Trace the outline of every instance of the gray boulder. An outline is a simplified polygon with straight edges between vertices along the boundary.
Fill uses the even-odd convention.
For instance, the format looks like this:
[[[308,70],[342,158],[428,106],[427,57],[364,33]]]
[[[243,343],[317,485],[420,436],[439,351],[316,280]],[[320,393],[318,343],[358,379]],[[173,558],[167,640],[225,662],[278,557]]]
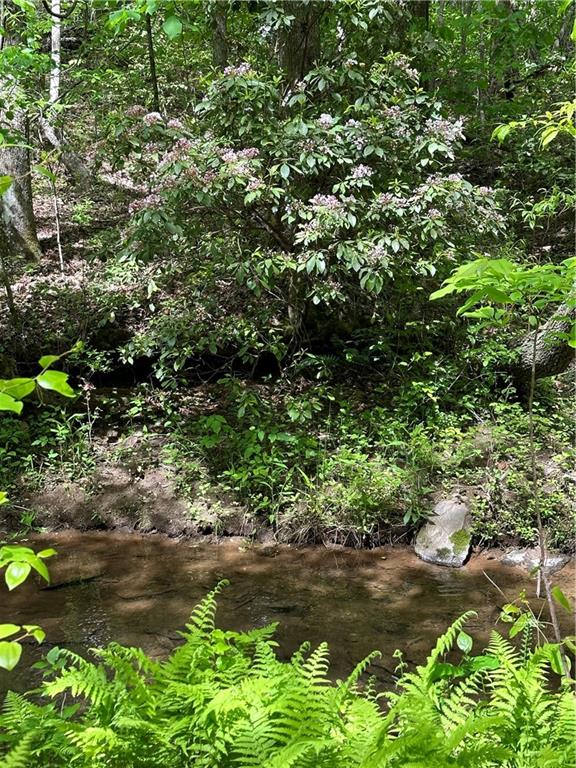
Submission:
[[[465,501],[458,497],[441,501],[434,507],[434,516],[422,527],[417,536],[415,544],[416,554],[424,561],[439,565],[451,567],[462,567],[469,553],[471,536],[469,508]]]

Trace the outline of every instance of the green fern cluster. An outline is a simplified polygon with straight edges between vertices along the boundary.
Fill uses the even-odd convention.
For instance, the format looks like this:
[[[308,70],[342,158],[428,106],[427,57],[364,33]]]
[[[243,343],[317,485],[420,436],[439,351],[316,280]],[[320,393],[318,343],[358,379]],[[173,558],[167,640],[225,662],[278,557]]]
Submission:
[[[274,625],[238,634],[215,627],[216,597],[223,583],[195,608],[180,645],[164,663],[152,660],[140,650],[114,644],[96,652],[97,663],[90,662],[69,651],[62,651],[41,691],[50,703],[37,703],[38,696],[8,693],[0,720],[0,767],[5,768],[185,768],[444,768],[454,766],[481,768],[566,768],[575,764],[576,718],[574,693],[567,682],[559,689],[550,689],[549,677],[554,646],[517,649],[495,632],[484,655],[464,658],[457,666],[444,661],[470,615],[465,614],[441,637],[424,665],[402,675],[396,692],[387,695],[387,703],[368,686],[360,689],[357,682],[374,657],[367,657],[344,682],[331,683],[328,678],[328,648],[324,645],[311,652],[306,644],[287,662],[280,662],[275,655]]]

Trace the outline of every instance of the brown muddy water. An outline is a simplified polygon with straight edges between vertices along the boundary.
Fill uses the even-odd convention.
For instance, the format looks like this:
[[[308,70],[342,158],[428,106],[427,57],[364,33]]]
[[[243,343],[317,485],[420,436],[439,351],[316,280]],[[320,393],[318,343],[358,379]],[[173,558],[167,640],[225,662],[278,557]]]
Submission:
[[[157,657],[165,656],[178,641],[177,630],[183,627],[193,606],[222,578],[231,582],[219,599],[218,624],[225,629],[243,630],[279,621],[280,656],[287,657],[306,639],[314,646],[325,640],[331,647],[333,677],[345,676],[361,658],[376,648],[384,655],[370,670],[386,685],[393,683],[394,649],[401,648],[408,663],[421,662],[439,634],[467,608],[478,612],[467,629],[477,642],[486,641],[498,618],[498,606],[514,599],[525,589],[535,611],[546,614],[544,600],[535,598],[536,582],[525,570],[500,564],[501,552],[485,552],[472,558],[462,570],[433,566],[420,561],[409,548],[385,547],[369,551],[252,545],[237,539],[210,544],[179,541],[160,536],[101,532],[83,533],[71,531],[31,537],[29,541],[34,548],[52,546],[59,552],[50,563],[52,581],[49,588],[33,580],[11,593],[1,590],[0,622],[39,623],[48,635],[40,651],[27,644],[20,666],[13,672],[0,675],[0,689],[25,689],[38,682],[28,665],[55,644],[83,653],[114,640],[127,645],[138,645]],[[553,579],[573,601],[576,596],[576,568],[573,560]],[[563,615],[563,631],[574,633],[573,618]]]

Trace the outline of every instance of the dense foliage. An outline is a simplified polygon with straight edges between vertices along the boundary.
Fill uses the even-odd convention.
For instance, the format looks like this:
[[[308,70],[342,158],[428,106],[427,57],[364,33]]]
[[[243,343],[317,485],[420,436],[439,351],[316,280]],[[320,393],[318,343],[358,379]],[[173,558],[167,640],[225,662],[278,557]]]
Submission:
[[[558,669],[557,646],[548,643],[532,650],[529,627],[519,650],[495,631],[485,652],[472,656],[472,638],[462,630],[470,614],[462,615],[437,642],[424,664],[409,672],[400,665],[396,690],[388,694],[377,693],[372,682],[358,684],[373,657],[363,660],[345,681],[334,683],[328,678],[328,648],[324,645],[311,651],[305,643],[287,663],[277,660],[273,625],[243,633],[220,630],[214,624],[216,590],[194,609],[180,645],[163,663],[150,659],[142,651],[113,644],[96,652],[96,662],[87,661],[70,651],[55,649],[48,654],[41,693],[48,703],[10,692],[0,716],[5,768],[32,765],[42,768],[74,765],[92,768],[120,765],[130,768],[195,766],[199,768],[251,767],[382,768],[469,766],[476,768],[531,768],[535,765],[564,768],[571,763],[576,735],[576,700],[568,683],[555,690],[550,683],[551,669]],[[445,659],[456,645],[464,651],[459,661]]]

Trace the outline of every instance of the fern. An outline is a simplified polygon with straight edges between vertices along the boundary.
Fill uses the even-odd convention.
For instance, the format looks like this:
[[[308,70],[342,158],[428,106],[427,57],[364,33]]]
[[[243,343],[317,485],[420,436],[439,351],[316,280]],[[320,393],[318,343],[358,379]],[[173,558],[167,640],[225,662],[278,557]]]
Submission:
[[[41,688],[47,704],[30,699],[30,695],[8,694],[0,717],[0,768],[112,768],[355,768],[533,768],[566,768],[573,763],[576,719],[574,690],[567,684],[559,690],[550,690],[549,681],[554,645],[532,649],[524,637],[519,650],[495,632],[484,655],[453,666],[442,659],[452,648],[470,613],[459,618],[439,639],[424,664],[402,675],[384,708],[372,685],[362,689],[360,682],[374,655],[362,660],[344,682],[330,682],[328,647],[324,644],[311,651],[306,643],[286,663],[277,659],[273,625],[241,634],[222,630],[215,625],[216,599],[223,582],[193,610],[181,643],[163,663],[150,660],[141,650],[112,644],[94,653],[93,662],[68,651],[61,653],[63,662]]]

